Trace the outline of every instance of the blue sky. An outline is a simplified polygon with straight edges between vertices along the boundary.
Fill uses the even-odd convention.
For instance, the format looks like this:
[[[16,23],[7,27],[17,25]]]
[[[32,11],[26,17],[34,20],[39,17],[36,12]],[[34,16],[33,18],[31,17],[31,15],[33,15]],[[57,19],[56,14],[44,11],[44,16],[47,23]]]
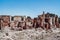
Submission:
[[[24,16],[22,15],[31,16],[32,18],[37,16],[41,14],[42,14],[43,11],[57,14],[59,17],[60,15],[60,0],[0,0],[0,15],[20,15]]]

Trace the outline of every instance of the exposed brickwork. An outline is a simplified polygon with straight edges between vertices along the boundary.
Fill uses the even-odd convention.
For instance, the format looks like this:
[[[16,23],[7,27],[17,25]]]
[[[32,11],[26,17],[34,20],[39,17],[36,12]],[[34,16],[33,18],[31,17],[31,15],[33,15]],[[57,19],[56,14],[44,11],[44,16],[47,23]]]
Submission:
[[[48,14],[44,14],[44,11],[43,14],[38,16],[38,17],[32,19],[32,18],[24,16],[15,16],[3,15],[0,16],[0,27],[5,27],[6,26],[10,27],[14,29],[16,28],[16,30],[20,29],[18,30],[28,29],[41,27],[43,29],[47,29],[47,30],[51,28],[51,27],[55,27],[55,25],[58,29],[60,26],[60,25],[58,21],[58,17],[56,16],[52,17]]]

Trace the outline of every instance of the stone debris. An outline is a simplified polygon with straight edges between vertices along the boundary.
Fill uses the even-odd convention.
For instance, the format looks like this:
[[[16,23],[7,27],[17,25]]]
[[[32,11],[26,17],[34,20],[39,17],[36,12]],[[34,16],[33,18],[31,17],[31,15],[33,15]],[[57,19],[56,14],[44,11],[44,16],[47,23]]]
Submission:
[[[51,31],[50,29],[48,32],[42,29],[36,28],[38,29],[28,29],[20,31],[17,31],[11,30],[8,32],[8,36],[7,37],[5,32],[0,32],[0,40],[60,40],[60,29],[56,28],[54,31],[54,29]],[[50,30],[51,32],[49,32]]]

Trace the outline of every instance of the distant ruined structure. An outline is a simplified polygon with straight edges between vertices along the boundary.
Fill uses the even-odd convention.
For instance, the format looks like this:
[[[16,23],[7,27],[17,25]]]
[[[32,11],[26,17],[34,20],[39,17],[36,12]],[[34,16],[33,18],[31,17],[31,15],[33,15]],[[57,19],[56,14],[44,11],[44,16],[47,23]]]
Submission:
[[[12,28],[14,30],[20,30],[27,29],[36,28],[40,27],[40,28],[48,30],[49,29],[53,28],[54,27],[59,28],[60,26],[60,20],[58,16],[54,14],[42,12],[44,13],[40,15],[38,15],[38,17],[32,19],[32,18],[28,16],[29,17],[23,16],[16,16],[4,15],[0,15],[0,29],[7,26]]]

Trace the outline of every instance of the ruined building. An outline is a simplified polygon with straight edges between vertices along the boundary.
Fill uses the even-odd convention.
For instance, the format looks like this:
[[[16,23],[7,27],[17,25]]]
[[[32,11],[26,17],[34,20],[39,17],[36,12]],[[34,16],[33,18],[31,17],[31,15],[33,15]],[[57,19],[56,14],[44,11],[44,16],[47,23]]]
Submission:
[[[60,26],[60,20],[58,16],[54,14],[50,13],[46,13],[44,12],[40,15],[38,15],[38,17],[32,19],[31,17],[21,16],[16,16],[4,15],[0,15],[0,30],[1,28],[1,27],[5,27],[6,26],[14,28],[17,28],[15,27],[22,29],[35,28],[41,27],[43,29],[47,29],[47,30],[55,27],[59,28]]]

